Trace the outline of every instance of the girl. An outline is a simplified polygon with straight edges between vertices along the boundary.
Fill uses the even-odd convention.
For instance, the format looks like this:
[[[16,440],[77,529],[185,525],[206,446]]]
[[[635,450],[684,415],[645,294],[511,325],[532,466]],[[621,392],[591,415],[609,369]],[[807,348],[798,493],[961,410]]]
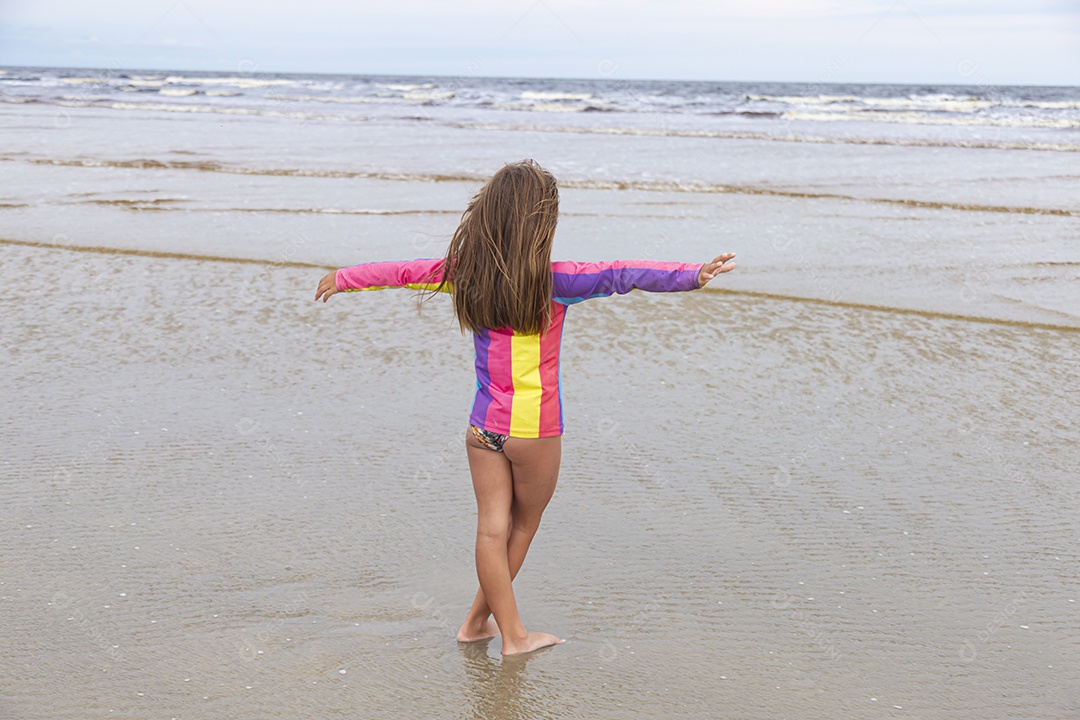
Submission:
[[[460,327],[474,335],[477,388],[465,441],[478,512],[475,558],[480,588],[456,639],[464,643],[502,635],[502,655],[525,653],[564,641],[551,634],[527,631],[520,617],[511,584],[519,570],[556,485],[561,456],[562,406],[558,384],[560,340],[566,307],[584,299],[627,293],[635,288],[655,292],[689,291],[703,286],[719,274],[733,270],[735,253],[725,253],[702,265],[638,260],[587,263],[550,261],[558,213],[558,191],[554,177],[531,160],[503,166],[468,204],[444,258],[362,264],[331,272],[320,280],[315,299],[324,301],[337,292],[403,287],[434,293],[449,292]]]

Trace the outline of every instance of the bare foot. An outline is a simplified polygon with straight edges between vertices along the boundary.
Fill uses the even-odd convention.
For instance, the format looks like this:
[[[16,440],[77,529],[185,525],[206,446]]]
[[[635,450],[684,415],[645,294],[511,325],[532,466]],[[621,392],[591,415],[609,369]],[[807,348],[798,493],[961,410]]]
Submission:
[[[534,651],[541,648],[556,644],[564,643],[565,641],[553,635],[544,633],[534,632],[528,632],[525,638],[517,642],[508,642],[505,637],[503,641],[502,655],[515,655]]]
[[[467,621],[459,630],[457,637],[458,642],[472,642],[489,639],[499,635],[499,630],[494,618],[489,616],[480,628],[470,625]]]

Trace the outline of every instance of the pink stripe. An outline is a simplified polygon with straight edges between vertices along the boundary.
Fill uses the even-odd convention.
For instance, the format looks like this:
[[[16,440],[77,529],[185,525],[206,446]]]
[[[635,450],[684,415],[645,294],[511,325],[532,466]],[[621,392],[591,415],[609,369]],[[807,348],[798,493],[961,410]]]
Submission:
[[[511,352],[511,334],[498,330],[489,330],[488,363],[492,401],[488,407],[484,428],[500,434],[509,434],[513,394],[514,390],[513,386]]]
[[[542,437],[561,434],[561,414],[558,381],[558,368],[560,344],[565,307],[558,303],[553,303],[552,314],[552,323],[546,333],[541,336],[540,345],[540,373],[542,392],[540,411],[539,434]]]
[[[593,274],[612,269],[646,269],[684,271],[698,269],[702,264],[636,259],[592,262],[564,261],[555,261],[551,263],[553,272],[571,274]]]

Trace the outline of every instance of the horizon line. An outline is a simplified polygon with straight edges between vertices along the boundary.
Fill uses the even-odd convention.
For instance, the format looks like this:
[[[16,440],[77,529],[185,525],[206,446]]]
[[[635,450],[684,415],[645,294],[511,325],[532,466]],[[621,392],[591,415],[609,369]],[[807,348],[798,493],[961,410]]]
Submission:
[[[907,87],[921,85],[937,87],[975,87],[996,88],[1011,87],[1015,88],[1028,87],[1080,89],[1080,85],[1040,84],[941,83],[922,81],[898,82],[850,81],[748,80],[733,80],[670,78],[567,77],[532,75],[452,75],[409,73],[396,74],[344,72],[205,70],[201,69],[134,67],[111,68],[85,65],[33,65],[1,64],[0,69],[63,70],[87,70],[113,73],[130,72],[175,73],[181,74],[210,73],[221,75],[246,77],[267,76],[297,76],[415,78],[443,78],[462,82],[470,80],[552,80],[629,83],[656,83],[675,82],[729,84],[771,84],[825,86],[888,86]]]

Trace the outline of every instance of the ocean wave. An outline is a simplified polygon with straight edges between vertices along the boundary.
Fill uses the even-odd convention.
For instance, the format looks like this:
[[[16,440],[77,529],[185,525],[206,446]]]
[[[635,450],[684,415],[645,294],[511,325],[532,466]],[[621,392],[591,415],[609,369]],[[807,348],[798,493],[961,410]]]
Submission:
[[[359,96],[346,97],[301,95],[269,93],[262,96],[266,99],[292,102],[305,101],[344,104],[402,104],[402,97],[381,97]],[[418,100],[406,104],[419,104]]]
[[[1080,109],[1080,101],[1054,101],[1022,100],[999,97],[990,98],[942,93],[899,97],[862,97],[851,95],[829,95],[825,94],[809,96],[751,94],[746,96],[747,100],[793,105],[802,108],[816,108],[826,111],[836,110],[842,112],[849,111],[854,106],[902,111],[909,110],[919,110],[935,112],[971,113],[1004,108],[1026,108],[1052,110],[1071,110]]]
[[[177,97],[183,97],[192,96],[201,93],[202,91],[196,89],[182,88],[163,88],[158,89],[158,93],[164,96]]]
[[[745,97],[754,100],[780,102],[790,104],[798,104],[809,102],[828,104],[858,103],[897,104],[904,104],[914,102],[943,102],[980,100],[976,97],[968,95],[956,95],[944,93],[935,93],[920,95],[906,95],[902,97],[884,97],[822,94],[812,95],[783,95],[749,94]]]
[[[566,101],[564,100],[595,102],[596,100],[592,93],[572,93],[548,91],[524,91],[520,93],[520,99],[550,101]]]
[[[288,111],[231,106],[190,104],[175,104],[152,102],[126,102],[103,100],[86,100],[79,96],[66,96],[62,102],[51,102],[38,98],[21,99],[0,96],[0,102],[11,103],[38,103],[70,107],[103,108],[119,110],[145,110],[149,111],[231,115],[276,117],[294,120],[314,121],[327,120],[360,122],[372,119],[364,116],[352,116],[294,111]]]
[[[68,77],[58,79],[63,84],[94,84],[111,85],[120,84],[141,87],[163,87],[167,85],[200,86],[219,86],[224,85],[242,89],[253,89],[266,87],[296,85],[293,80],[243,77],[193,77],[172,75],[168,76],[144,76],[116,77],[103,75],[94,77]]]
[[[31,81],[32,73],[11,70],[0,78],[0,87],[13,87],[18,84],[38,85],[46,97],[51,87],[90,86],[118,96],[138,88],[186,88],[208,93],[212,89],[279,91],[296,87],[296,98],[314,103],[390,104],[445,104],[453,106],[542,113],[614,111],[632,113],[669,113],[693,123],[695,117],[719,116],[728,113],[747,118],[770,116],[766,113],[803,113],[803,119],[828,115],[846,117],[854,114],[869,122],[913,122],[914,115],[993,119],[989,122],[958,122],[953,124],[989,124],[1004,127],[1073,128],[1069,121],[1080,121],[1080,99],[1066,88],[961,87],[820,85],[817,92],[804,94],[807,84],[776,84],[661,82],[644,89],[603,80],[566,83],[555,80],[476,79],[465,93],[443,82],[422,78],[275,77],[245,74],[212,76],[198,74],[98,71],[45,71]],[[163,95],[181,97],[177,91]]]
[[[1064,129],[1080,128],[1080,120],[1016,116],[998,117],[960,117],[956,116],[944,117],[934,116],[911,112],[885,112],[869,110],[862,110],[843,113],[830,113],[795,111],[784,112],[781,118],[811,122],[827,122],[842,121],[934,125],[975,126],[1029,128]]]
[[[491,106],[496,110],[558,113],[577,112],[581,112],[585,111],[591,107],[595,110],[602,109],[594,106],[572,105],[560,103],[534,103],[528,104],[506,103],[496,103]]]
[[[747,94],[745,99],[755,101],[776,102],[790,104],[797,104],[807,102],[831,103],[854,102],[858,102],[861,98],[850,95],[830,95],[800,96],[785,96],[754,94]]]
[[[772,131],[702,130],[660,128],[581,126],[482,122],[461,123],[425,117],[426,121],[454,127],[482,130],[672,137],[754,140],[822,144],[841,144],[1071,152],[1080,151],[1080,144],[1067,142],[1047,142],[1024,139],[1015,141],[976,139],[871,137],[818,135],[792,132],[785,126]],[[0,95],[0,102],[20,104],[38,103],[69,107],[91,107],[123,110],[219,114],[227,115],[275,117],[306,121],[324,121],[367,122],[374,118],[360,115],[342,115],[289,109],[282,101],[310,99],[330,103],[403,103],[422,105],[423,101],[379,98],[341,98],[313,96],[266,94],[265,99],[279,100],[277,109],[193,103],[173,104],[158,102],[127,102],[68,95],[62,99]],[[1063,119],[1029,118],[976,118],[960,121],[922,116],[903,117],[843,115],[788,112],[781,115],[785,119],[811,122],[836,120],[941,125],[981,125],[1047,129],[1080,127],[1080,121]],[[550,112],[587,112],[608,110],[601,107],[551,104]],[[537,106],[502,105],[499,109],[538,112]]]
[[[430,83],[412,84],[377,83],[374,83],[376,87],[393,90],[406,92],[434,89],[438,86]]]
[[[1061,110],[1066,109],[1080,109],[1080,101],[1040,101],[1027,100],[1023,101],[1002,101],[1007,106],[1013,106],[1043,109]]]
[[[939,112],[969,113],[1001,106],[1002,102],[998,100],[981,99],[969,96],[957,96],[945,94],[899,97],[860,97],[848,95],[787,96],[749,95],[747,99],[798,106],[802,108],[816,108],[827,111],[850,112],[854,106],[901,111],[908,110],[919,110]]]
[[[715,116],[761,117],[775,118],[780,117],[784,114],[779,111],[765,111],[743,110],[721,110],[706,112],[705,114]]]
[[[437,100],[446,100],[454,97],[455,93],[451,91],[429,92],[410,91],[404,93],[403,97],[408,100],[432,101]]]
[[[275,86],[295,85],[295,81],[282,79],[263,79],[247,77],[202,77],[168,76],[164,81],[169,84],[227,85],[240,88],[255,88]]]
[[[971,97],[965,98],[950,96],[923,96],[907,98],[865,98],[862,103],[871,107],[882,108],[902,111],[915,109],[939,112],[949,112],[968,113],[1000,106],[1000,101],[980,99]]]

